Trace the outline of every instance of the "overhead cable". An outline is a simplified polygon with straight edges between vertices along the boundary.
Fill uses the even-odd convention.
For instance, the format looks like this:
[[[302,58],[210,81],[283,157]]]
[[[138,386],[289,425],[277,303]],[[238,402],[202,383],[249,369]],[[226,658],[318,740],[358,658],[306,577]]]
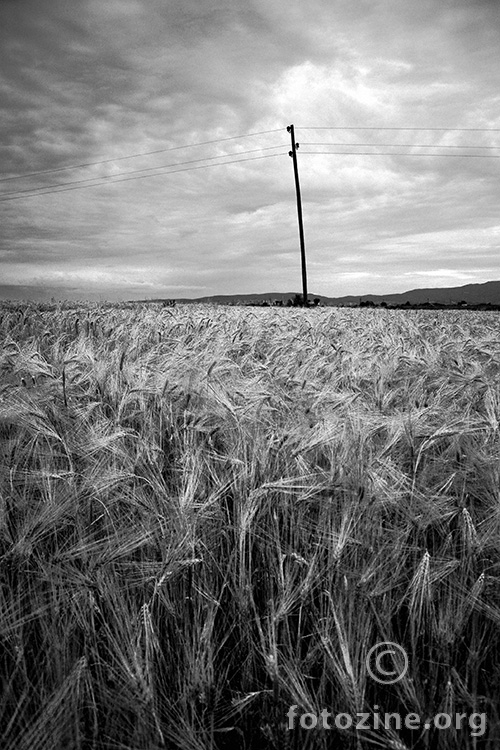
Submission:
[[[448,132],[500,132],[500,128],[453,128],[431,127],[396,127],[374,126],[318,126],[314,127],[296,126],[295,130],[348,130],[393,131],[425,131]]]
[[[301,142],[300,146],[334,146],[357,147],[400,147],[416,148],[469,149],[498,149],[500,146],[468,145],[463,145],[459,146],[451,145],[423,144],[410,144],[388,143],[357,143],[335,142]]]
[[[91,185],[77,185],[77,186],[52,189],[24,195],[16,195],[9,197],[0,199],[0,203],[28,198],[36,197],[44,195],[83,189],[115,184],[121,182],[137,180],[182,172],[185,172],[232,164],[271,158],[285,155],[282,153],[276,153],[274,154],[268,154],[260,156],[234,160],[227,162],[222,162],[215,164],[208,164],[161,172],[157,172],[154,174],[143,175],[118,179],[114,179],[102,180]]]
[[[393,156],[416,157],[450,158],[482,158],[491,159],[500,158],[500,155],[486,154],[439,154],[433,153],[425,154],[419,153],[393,152],[379,152],[349,151],[300,151],[301,155],[350,155],[379,156]]]
[[[44,191],[49,189],[92,182],[99,180],[109,180],[120,177],[123,175],[135,174],[154,171],[160,169],[185,165],[225,158],[229,156],[236,156],[281,148],[286,147],[283,145],[261,148],[209,157],[205,157],[193,160],[160,165],[152,167],[135,170],[130,170],[110,175],[99,176],[50,185],[26,188],[18,190],[0,193],[0,198],[10,195],[17,195],[25,193],[33,193],[36,191]],[[220,162],[224,164],[229,162]]]
[[[197,146],[215,144],[223,142],[261,135],[283,131],[283,127],[275,129],[238,135],[229,137],[187,144],[145,152],[140,152],[119,157],[84,163],[62,167],[36,171],[29,173],[0,178],[0,182],[18,179],[56,172],[64,171],[115,162],[138,157],[163,153]]]

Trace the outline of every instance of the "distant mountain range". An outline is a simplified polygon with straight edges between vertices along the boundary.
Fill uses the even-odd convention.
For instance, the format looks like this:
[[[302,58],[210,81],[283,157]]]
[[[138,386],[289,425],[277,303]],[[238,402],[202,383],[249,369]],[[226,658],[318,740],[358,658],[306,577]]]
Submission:
[[[470,284],[458,287],[414,289],[403,293],[379,295],[351,295],[340,297],[329,297],[313,293],[307,294],[311,303],[316,297],[320,299],[322,305],[338,305],[351,306],[370,301],[377,305],[384,302],[390,305],[402,305],[408,302],[411,305],[431,303],[448,305],[464,302],[469,305],[494,304],[500,304],[500,281],[490,281],[479,284]],[[296,296],[295,292],[277,293],[216,295],[192,299],[177,299],[177,303],[192,303],[199,302],[232,305],[258,303],[263,301],[280,300],[285,303]]]

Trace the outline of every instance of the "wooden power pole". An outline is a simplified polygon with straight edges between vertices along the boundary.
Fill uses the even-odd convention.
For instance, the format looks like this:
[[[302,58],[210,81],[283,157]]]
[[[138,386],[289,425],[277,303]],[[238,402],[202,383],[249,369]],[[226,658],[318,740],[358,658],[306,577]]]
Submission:
[[[296,194],[299,233],[301,257],[302,277],[303,299],[303,304],[306,308],[308,305],[307,277],[304,232],[303,225],[301,195],[300,187],[296,151],[299,146],[295,141],[294,128],[293,124],[287,127],[287,131],[291,134],[291,138],[292,150],[289,152],[289,156],[292,157],[294,170]]]

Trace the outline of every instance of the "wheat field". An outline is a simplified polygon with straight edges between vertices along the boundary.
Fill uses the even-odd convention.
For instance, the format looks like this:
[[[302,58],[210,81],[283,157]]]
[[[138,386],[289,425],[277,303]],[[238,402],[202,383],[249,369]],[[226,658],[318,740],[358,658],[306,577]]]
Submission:
[[[183,306],[168,309],[158,306],[3,305],[0,309],[0,734],[4,750],[211,750],[267,748],[389,748],[396,749],[498,748],[500,676],[500,318],[498,313]],[[301,712],[413,711],[424,717],[445,711],[485,712],[488,726],[482,737],[453,729],[288,729],[286,712],[292,704]],[[384,686],[371,679],[365,660],[371,645],[385,640],[402,645],[408,654],[409,670],[399,682]]]

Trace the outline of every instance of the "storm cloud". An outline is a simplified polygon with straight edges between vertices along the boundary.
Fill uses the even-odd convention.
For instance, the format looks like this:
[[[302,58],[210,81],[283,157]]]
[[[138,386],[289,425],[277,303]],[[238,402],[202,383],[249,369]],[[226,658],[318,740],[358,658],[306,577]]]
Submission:
[[[286,125],[295,124],[303,201],[310,291],[330,295],[398,292],[418,286],[451,286],[499,278],[498,170],[500,165],[500,70],[498,64],[500,8],[496,1],[320,0],[281,2],[270,0],[84,0],[0,0],[0,293],[2,297],[124,299],[299,290],[300,270],[293,175]]]

